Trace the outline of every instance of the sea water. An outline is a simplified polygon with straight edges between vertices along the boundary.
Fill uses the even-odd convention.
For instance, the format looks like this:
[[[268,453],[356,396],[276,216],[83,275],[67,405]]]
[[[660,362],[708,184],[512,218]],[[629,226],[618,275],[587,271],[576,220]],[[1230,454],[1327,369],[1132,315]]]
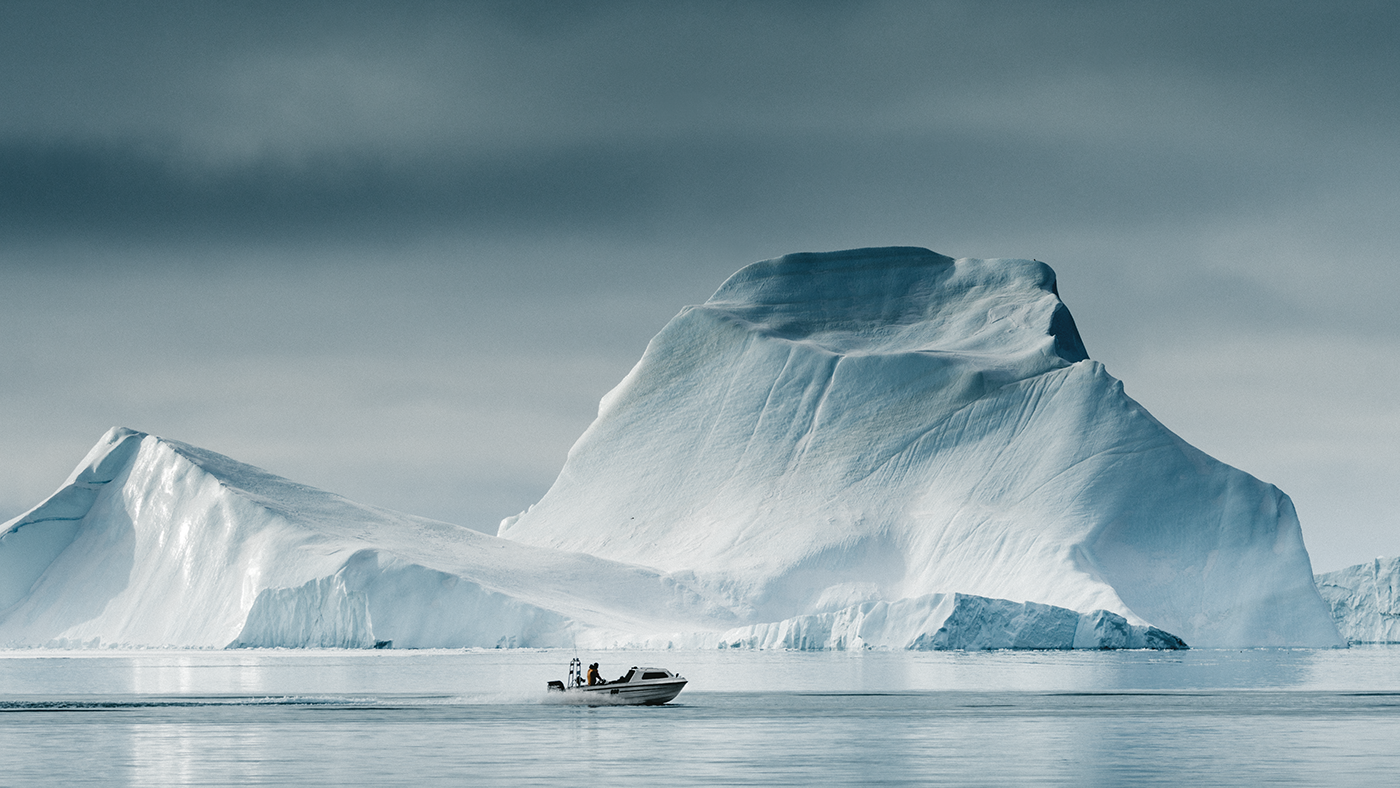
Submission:
[[[1393,785],[1400,777],[1400,647],[1348,649],[1150,652],[906,652],[598,651],[578,654],[611,678],[633,665],[669,667],[692,682],[674,703],[659,707],[590,707],[560,703],[545,691],[545,681],[564,678],[572,651],[0,651],[0,785],[891,785]]]

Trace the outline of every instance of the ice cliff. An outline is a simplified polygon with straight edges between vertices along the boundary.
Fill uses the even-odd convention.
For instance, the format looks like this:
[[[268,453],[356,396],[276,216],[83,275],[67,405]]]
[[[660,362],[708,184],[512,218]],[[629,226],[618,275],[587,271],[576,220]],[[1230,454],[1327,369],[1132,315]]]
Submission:
[[[923,249],[893,248],[787,256],[744,267],[702,305],[685,308],[652,340],[638,364],[601,403],[598,417],[572,449],[555,484],[536,506],[503,522],[498,534],[515,542],[693,574],[693,589],[755,622],[801,621],[872,603],[906,605],[931,595],[964,594],[1085,611],[1106,610],[1137,626],[1157,626],[1196,646],[1338,645],[1342,642],[1316,589],[1294,508],[1284,493],[1191,447],[1153,418],[1087,353],[1049,267],[1033,260],[954,260]]]
[[[1316,582],[1322,597],[1330,607],[1333,617],[1342,636],[1352,643],[1400,643],[1400,557],[1382,558],[1336,571],[1317,575]]]

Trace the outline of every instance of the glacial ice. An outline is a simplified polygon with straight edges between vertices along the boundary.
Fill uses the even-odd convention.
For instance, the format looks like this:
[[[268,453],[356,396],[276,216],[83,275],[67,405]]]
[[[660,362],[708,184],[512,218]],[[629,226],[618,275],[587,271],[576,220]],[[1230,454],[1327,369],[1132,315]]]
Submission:
[[[1342,643],[1316,590],[1293,505],[1284,493],[1189,446],[1151,416],[1086,351],[1048,265],[1028,260],[953,260],[926,250],[898,248],[792,255],[751,265],[735,274],[704,304],[684,309],[652,340],[638,364],[601,402],[598,417],[576,443],[552,489],[528,511],[503,521],[498,534],[513,541],[694,574],[695,587],[762,623],[830,613],[829,607],[955,593],[1121,615],[1133,625],[1159,627],[1198,647],[1335,646]]]
[[[663,329],[628,376],[607,396],[547,495],[491,537],[463,527],[362,505],[183,443],[116,427],[103,437],[56,494],[0,528],[0,646],[367,647],[389,640],[397,647],[704,647],[856,649],[1125,648],[1341,644],[1315,585],[1291,503],[1281,492],[1190,447],[1149,416],[1086,352],[1048,266],[1027,260],[951,260],[924,249],[885,249],[784,257],[743,268],[704,305],[687,308]]]
[[[1330,607],[1333,618],[1342,636],[1351,643],[1400,643],[1400,557],[1379,557],[1372,561],[1316,576],[1316,582],[1322,597]]]

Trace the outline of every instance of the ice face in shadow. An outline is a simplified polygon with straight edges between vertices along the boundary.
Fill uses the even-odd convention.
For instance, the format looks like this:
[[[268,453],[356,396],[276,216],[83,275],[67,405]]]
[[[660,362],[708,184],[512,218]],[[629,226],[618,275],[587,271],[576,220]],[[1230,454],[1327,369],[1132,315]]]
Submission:
[[[1047,265],[1029,260],[954,260],[925,250],[898,248],[786,256],[735,273],[704,305],[686,308],[654,338],[634,370],[602,401],[597,419],[574,446],[556,482],[539,503],[502,523],[499,535],[519,543],[585,553],[671,572],[694,571],[696,588],[754,622],[781,622],[828,613],[833,600],[890,603],[958,593],[1085,612],[1108,610],[1134,626],[1157,626],[1196,646],[1340,645],[1341,641],[1316,590],[1292,503],[1279,490],[1194,449],[1154,419],[1086,351]]]
[[[1329,606],[1337,626],[1343,637],[1353,643],[1400,643],[1400,557],[1383,558],[1316,576],[1317,585],[1322,596]]]
[[[335,575],[311,580],[297,588],[266,588],[259,593],[247,615],[243,628],[231,646],[240,648],[275,647],[290,643],[303,647],[328,648],[372,648],[377,642],[372,628],[367,594],[346,588],[343,572]]]

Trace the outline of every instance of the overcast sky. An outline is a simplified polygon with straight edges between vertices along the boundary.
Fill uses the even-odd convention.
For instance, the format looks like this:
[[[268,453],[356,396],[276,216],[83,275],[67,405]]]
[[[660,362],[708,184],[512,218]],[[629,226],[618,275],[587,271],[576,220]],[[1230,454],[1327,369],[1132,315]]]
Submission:
[[[605,393],[636,362],[649,338],[683,305],[704,301],[734,269],[782,253],[886,245],[921,245],[955,257],[1028,257],[1051,263],[1088,348],[1161,421],[1195,445],[1291,494],[1318,571],[1400,552],[1400,98],[1400,5],[1388,2],[454,3],[32,3],[8,1],[0,12],[0,520],[20,513],[53,491],[108,426],[123,425],[202,446],[359,501],[487,529],[541,497]]]

